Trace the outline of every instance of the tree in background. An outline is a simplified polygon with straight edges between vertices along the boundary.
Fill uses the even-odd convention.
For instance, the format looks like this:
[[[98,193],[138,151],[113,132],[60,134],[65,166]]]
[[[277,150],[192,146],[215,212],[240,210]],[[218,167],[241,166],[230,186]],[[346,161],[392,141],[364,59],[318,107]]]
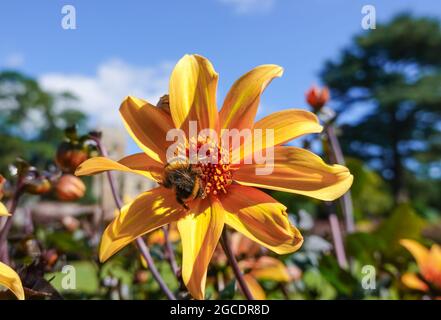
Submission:
[[[0,73],[0,156],[0,172],[6,172],[8,164],[12,163],[18,156],[25,158],[35,165],[46,165],[54,156],[57,145],[63,139],[65,127],[75,124],[85,127],[86,115],[72,107],[77,99],[69,93],[64,93],[57,95],[44,91],[35,80],[18,72],[6,71]]]
[[[323,80],[331,89],[336,111],[347,113],[350,108],[362,109],[362,114],[358,120],[342,126],[342,142],[345,153],[362,159],[380,172],[390,183],[396,201],[416,196],[412,191],[418,183],[430,183],[439,190],[441,171],[440,157],[441,149],[441,30],[439,21],[431,18],[416,18],[404,13],[386,24],[377,25],[377,29],[357,35],[350,46],[345,49],[337,60],[327,62],[321,74]],[[439,209],[439,201],[432,199]],[[422,193],[424,189],[419,188],[416,192]]]

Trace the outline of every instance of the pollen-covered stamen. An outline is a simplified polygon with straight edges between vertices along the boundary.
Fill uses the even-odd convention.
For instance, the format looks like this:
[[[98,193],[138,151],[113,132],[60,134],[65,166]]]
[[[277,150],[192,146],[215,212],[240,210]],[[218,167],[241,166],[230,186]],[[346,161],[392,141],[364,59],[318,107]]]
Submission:
[[[227,193],[227,188],[232,182],[232,171],[228,162],[227,164],[228,159],[224,159],[222,153],[217,144],[213,142],[203,143],[199,141],[196,145],[197,161],[196,166],[199,168],[201,181],[204,189],[203,188],[205,197],[210,194],[216,195],[224,193]]]
[[[209,163],[205,164],[199,164],[201,171],[201,178],[205,188],[205,194],[207,195],[211,194],[216,195],[223,193],[227,194],[227,188],[232,182],[232,172],[229,164],[216,164]]]

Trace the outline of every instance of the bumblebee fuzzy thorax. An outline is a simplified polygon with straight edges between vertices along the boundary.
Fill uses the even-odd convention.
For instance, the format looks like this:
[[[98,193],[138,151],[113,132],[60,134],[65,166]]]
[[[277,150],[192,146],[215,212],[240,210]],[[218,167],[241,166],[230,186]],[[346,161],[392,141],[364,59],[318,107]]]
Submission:
[[[167,164],[164,170],[164,174],[162,183],[164,187],[174,189],[177,201],[185,207],[188,208],[185,202],[193,200],[198,197],[204,198],[203,187],[202,187],[200,170],[195,166],[191,164],[176,161]]]
[[[199,161],[195,163],[190,163],[189,159],[172,161],[165,166],[163,181],[163,186],[167,188],[173,188],[176,194],[177,201],[187,207],[186,203],[197,198],[204,198],[209,195],[215,195],[226,194],[228,186],[232,183],[232,171],[229,164],[222,163],[222,161],[206,161],[207,157],[203,161]],[[219,151],[216,159],[222,159]]]

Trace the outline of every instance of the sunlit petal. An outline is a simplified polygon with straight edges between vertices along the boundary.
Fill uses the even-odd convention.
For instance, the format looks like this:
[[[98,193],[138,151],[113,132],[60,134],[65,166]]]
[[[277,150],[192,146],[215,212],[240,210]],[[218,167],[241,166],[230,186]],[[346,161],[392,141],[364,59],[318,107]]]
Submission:
[[[110,170],[115,170],[139,174],[156,181],[160,180],[164,165],[160,163],[143,153],[138,153],[126,157],[118,161],[114,161],[104,157],[97,157],[91,158],[80,164],[75,173],[78,176],[87,175],[91,175],[104,172]]]
[[[265,193],[254,188],[237,185],[231,185],[228,190],[228,194],[220,198],[225,211],[225,222],[233,228],[240,232],[251,239],[279,254],[287,254],[295,251],[301,246],[303,239],[300,233],[289,221],[286,211],[286,207]]]
[[[166,135],[168,131],[174,127],[173,122],[169,114],[162,109],[154,106],[143,100],[129,96],[122,102],[120,109],[120,113],[127,130],[138,145],[145,153],[153,159],[159,162],[165,162],[166,155],[166,151],[171,142],[166,141]]]
[[[182,206],[177,203],[173,191],[162,187],[158,187],[149,191],[145,192],[140,195],[131,203],[123,207],[120,215],[113,220],[106,229],[102,237],[100,248],[100,261],[104,261],[138,237],[143,235],[173,221],[178,220],[183,214]]]
[[[10,215],[7,209],[3,204],[3,203],[0,202],[0,216],[8,216]]]
[[[318,156],[304,149],[294,147],[282,146],[274,147],[274,157],[269,157],[264,164],[247,164],[240,166],[239,170],[234,173],[233,179],[241,184],[275,190],[300,194],[326,201],[332,201],[344,194],[350,187],[354,178],[346,167],[339,165],[328,165]],[[256,170],[261,170],[259,174]]]
[[[260,97],[266,87],[275,77],[279,77],[283,74],[283,70],[280,66],[274,65],[263,65],[255,68],[244,75],[235,82],[226,96],[224,103],[220,112],[220,124],[222,129],[228,128],[240,130],[246,128],[252,129],[258,106],[260,102]]]
[[[197,121],[198,130],[207,129],[217,129],[218,113],[216,102],[216,93],[218,80],[218,76],[209,60],[199,55],[186,55],[179,60],[172,73],[170,81],[170,90],[169,94],[171,114],[176,128],[182,128],[187,134],[188,121]]]
[[[232,152],[233,159],[233,163],[236,163],[254,152],[258,152],[265,149],[284,144],[290,141],[306,134],[317,133],[321,132],[323,128],[319,123],[317,116],[308,111],[304,110],[289,109],[273,113],[255,123],[254,126],[252,138],[246,139],[241,148],[241,152],[239,153]]]
[[[20,300],[24,300],[25,298],[24,290],[20,278],[16,272],[11,268],[7,265],[1,262],[0,263],[0,285],[4,286],[13,292],[16,297]]]
[[[262,149],[283,144],[306,134],[317,133],[321,132],[323,128],[319,123],[317,116],[310,112],[305,110],[289,109],[291,110],[285,110],[273,113],[266,117],[258,121],[254,125],[254,129],[262,129]],[[274,129],[274,142],[266,145],[266,130],[270,130]]]
[[[221,235],[224,224],[224,214],[220,202],[214,198],[202,200],[196,201],[191,208],[191,213],[178,221],[177,225],[182,241],[183,258],[182,267],[182,274],[183,280],[192,296],[197,299],[204,299],[207,271],[208,265]]]

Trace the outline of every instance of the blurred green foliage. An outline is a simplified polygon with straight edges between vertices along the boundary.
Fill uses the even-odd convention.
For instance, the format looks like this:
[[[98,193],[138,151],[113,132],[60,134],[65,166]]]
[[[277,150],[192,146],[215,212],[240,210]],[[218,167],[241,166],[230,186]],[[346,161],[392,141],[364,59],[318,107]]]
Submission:
[[[385,24],[378,24],[376,29],[365,32],[355,36],[351,44],[344,49],[338,59],[327,62],[322,72],[323,81],[331,88],[333,105],[340,115],[358,109],[359,119],[354,119],[342,127],[341,140],[345,154],[359,158],[377,170],[390,184],[395,200],[424,197],[426,201],[426,207],[434,206],[440,212],[441,206],[437,196],[425,192],[432,188],[440,189],[441,173],[440,123],[441,119],[441,57],[438,53],[441,48],[441,30],[439,20],[431,18],[417,18],[407,14],[402,14]],[[428,188],[415,188],[413,182],[417,177],[424,180]]]
[[[0,102],[2,115],[0,119],[0,152],[0,172],[7,173],[8,165],[14,161],[17,156],[29,161],[35,166],[45,166],[53,160],[55,151],[57,146],[63,138],[65,128],[70,125],[85,126],[87,118],[85,114],[75,108],[76,98],[71,94],[67,92],[56,94],[44,91],[35,79],[14,71],[2,71],[0,75]]]

